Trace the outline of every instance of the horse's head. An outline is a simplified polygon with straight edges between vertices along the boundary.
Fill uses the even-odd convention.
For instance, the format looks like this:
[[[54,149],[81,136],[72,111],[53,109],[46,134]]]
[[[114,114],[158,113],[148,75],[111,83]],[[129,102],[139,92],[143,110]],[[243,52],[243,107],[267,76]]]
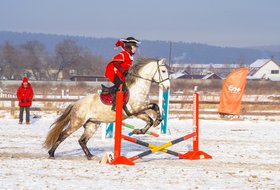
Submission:
[[[153,64],[155,65],[154,72],[155,72],[152,79],[154,82],[158,83],[160,88],[163,90],[168,90],[170,87],[170,82],[168,70],[165,64],[165,59],[159,59],[161,60],[156,60],[156,63]]]
[[[169,77],[168,70],[165,64],[165,59],[161,59],[143,58],[143,57],[138,59],[136,64],[134,64],[130,71],[129,70],[130,75],[128,75],[127,84],[130,85],[136,82],[136,80],[144,80],[157,83],[161,89],[166,90],[170,89],[170,82]]]

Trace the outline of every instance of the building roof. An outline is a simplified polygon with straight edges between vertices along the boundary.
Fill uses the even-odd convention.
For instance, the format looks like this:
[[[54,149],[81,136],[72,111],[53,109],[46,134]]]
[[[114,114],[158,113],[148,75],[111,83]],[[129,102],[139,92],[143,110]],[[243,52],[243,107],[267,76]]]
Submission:
[[[204,75],[189,75],[183,78],[188,79],[201,79],[204,78],[202,77],[206,75]]]
[[[170,73],[170,78],[172,79],[185,78],[183,77],[189,75],[190,74],[186,71],[179,71],[171,74]]]
[[[249,65],[251,66],[248,67],[253,68],[260,68],[261,67],[268,62],[272,60],[270,59],[257,59],[256,61]]]
[[[214,73],[210,73],[204,76],[203,77],[202,79],[221,79],[223,78],[218,75]]]
[[[211,67],[214,68],[239,68],[240,66],[240,64],[216,64],[212,63],[206,64],[193,64],[189,63],[181,64],[175,63],[171,65],[173,66],[171,67],[176,68],[188,68],[186,67],[197,68],[201,69],[203,68],[207,69]]]
[[[185,71],[181,72],[181,71],[173,73],[170,76],[171,79],[221,79],[223,78],[214,73],[209,73],[205,75],[201,75],[200,73],[200,75],[196,74],[197,75],[192,75]]]
[[[248,75],[248,76],[252,76],[260,69],[258,68],[254,67],[256,68],[250,68]]]
[[[258,59],[249,66],[249,71],[248,76],[254,76],[263,66],[271,61],[273,63],[277,65],[279,65],[276,62],[271,59]]]

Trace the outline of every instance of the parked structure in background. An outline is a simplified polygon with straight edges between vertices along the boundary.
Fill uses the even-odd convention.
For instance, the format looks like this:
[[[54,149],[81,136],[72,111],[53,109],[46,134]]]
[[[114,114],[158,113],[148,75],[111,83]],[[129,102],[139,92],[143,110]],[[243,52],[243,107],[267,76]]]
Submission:
[[[243,67],[247,67],[247,65],[239,64],[172,64],[172,66],[171,71],[174,73],[181,72],[181,73],[185,72],[189,74],[190,75],[207,75],[210,73],[214,73],[222,78],[225,78],[229,73],[238,68]]]
[[[274,81],[280,81],[280,65],[275,62],[274,60],[270,59],[258,59],[249,66],[248,80],[249,79],[264,79]]]
[[[201,79],[205,80],[210,79],[223,79],[222,77],[216,74],[211,72],[204,74],[191,74],[185,71],[181,72],[179,72],[181,71],[170,74],[170,78],[173,79]]]
[[[75,76],[71,76],[70,79],[72,81],[110,81],[106,78],[104,77],[106,76],[100,75],[90,75],[92,76],[86,75],[73,75]]]

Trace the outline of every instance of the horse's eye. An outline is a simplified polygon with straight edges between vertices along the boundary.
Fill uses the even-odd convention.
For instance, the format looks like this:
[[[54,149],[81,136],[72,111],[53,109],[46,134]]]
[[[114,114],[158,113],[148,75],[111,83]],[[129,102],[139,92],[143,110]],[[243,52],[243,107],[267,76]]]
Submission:
[[[162,69],[162,73],[165,73],[167,71],[163,70]]]

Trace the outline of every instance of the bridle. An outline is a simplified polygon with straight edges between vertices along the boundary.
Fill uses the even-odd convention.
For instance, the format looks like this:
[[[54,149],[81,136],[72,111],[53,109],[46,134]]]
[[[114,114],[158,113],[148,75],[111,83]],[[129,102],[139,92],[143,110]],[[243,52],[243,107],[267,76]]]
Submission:
[[[164,79],[163,78],[160,71],[160,67],[164,67],[162,66],[166,67],[166,66],[165,64],[161,65],[159,64],[159,60],[157,60],[157,69],[153,75],[152,79],[150,79],[144,78],[138,75],[130,74],[127,75],[135,76],[134,77],[149,81],[153,83],[160,84],[167,80],[170,80],[169,77],[168,77]],[[154,80],[154,78],[157,72],[159,73],[159,78],[158,82]]]

